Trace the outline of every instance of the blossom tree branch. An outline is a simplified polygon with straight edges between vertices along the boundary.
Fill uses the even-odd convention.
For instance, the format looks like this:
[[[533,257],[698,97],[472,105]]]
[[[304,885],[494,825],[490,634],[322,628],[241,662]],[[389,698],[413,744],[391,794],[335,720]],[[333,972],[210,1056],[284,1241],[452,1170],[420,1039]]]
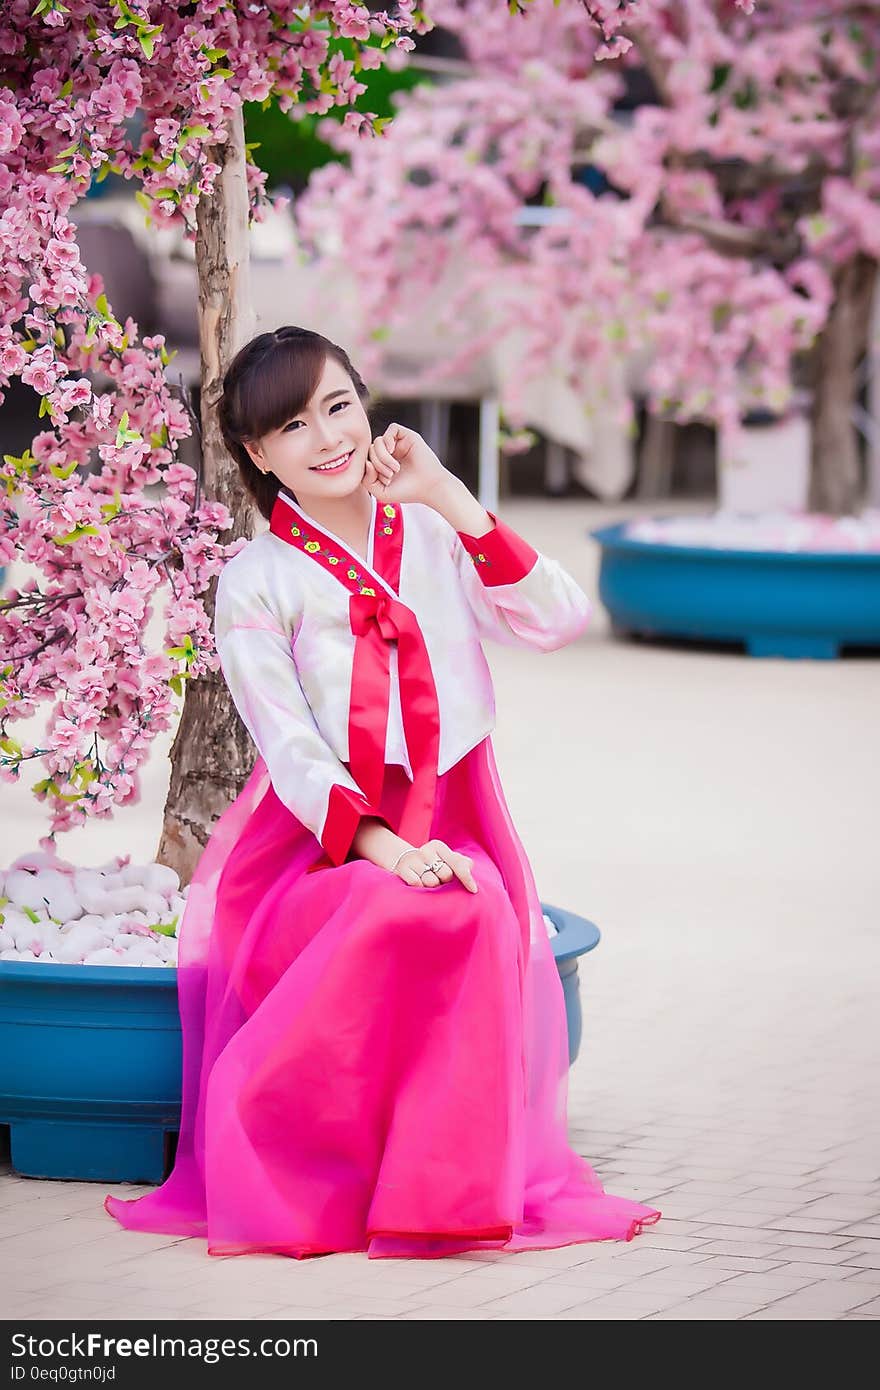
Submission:
[[[210,782],[217,770],[205,767],[202,808],[176,817],[197,828],[188,838],[174,831],[175,865],[186,878],[214,816],[247,774],[250,751],[219,681],[211,634],[211,594],[218,571],[249,534],[250,514],[231,486],[230,461],[221,457],[214,413],[219,381],[229,356],[251,330],[246,293],[247,227],[267,214],[266,180],[243,142],[242,104],[275,99],[291,117],[345,108],[348,131],[370,134],[381,125],[373,115],[350,109],[366,89],[361,77],[431,24],[410,0],[399,0],[392,14],[340,0],[243,6],[225,2],[195,7],[183,0],[8,0],[0,35],[4,79],[0,96],[0,395],[15,376],[36,392],[43,426],[23,455],[5,454],[0,469],[0,560],[22,576],[0,603],[0,773],[13,780],[36,761],[43,764],[33,791],[47,806],[51,836],[138,798],[140,772],[157,732],[173,727],[186,689],[214,692],[193,697],[187,724],[195,748],[211,746],[200,725],[209,714],[227,754],[222,785]],[[70,209],[111,172],[133,183],[148,225],[179,225],[197,248],[203,376],[199,469],[182,462],[181,447],[192,432],[192,405],[168,380],[173,356],[161,335],[140,339],[134,320],[117,321],[98,274],[82,264]],[[43,711],[44,731],[35,744],[15,738],[15,723]],[[227,212],[208,236],[209,208],[222,206]],[[159,618],[159,644],[149,636],[151,616]],[[190,758],[182,785],[199,780]]]

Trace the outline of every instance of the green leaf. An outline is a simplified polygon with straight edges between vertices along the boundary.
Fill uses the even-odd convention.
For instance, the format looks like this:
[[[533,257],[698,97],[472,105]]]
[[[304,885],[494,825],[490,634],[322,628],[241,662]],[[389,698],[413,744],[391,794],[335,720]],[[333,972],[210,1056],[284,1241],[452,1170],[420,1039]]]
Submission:
[[[66,480],[70,478],[79,465],[79,460],[73,460],[66,468],[58,465],[50,465],[49,471],[52,475],[61,480]]]
[[[119,422],[115,443],[116,447],[120,447],[127,442],[142,442],[142,437],[139,431],[133,428],[129,428],[129,415],[128,410],[124,410]],[[124,339],[123,346],[127,346],[127,339]]]
[[[38,913],[30,907],[25,906],[21,909],[33,924],[38,924],[40,920]]]
[[[3,455],[4,462],[12,467],[16,473],[30,476],[38,464],[28,447],[24,452],[22,456],[14,456],[10,454]]]
[[[171,936],[175,935],[179,915],[177,915],[169,922],[163,923],[159,923],[152,925],[151,930],[167,936]]]
[[[77,526],[68,533],[51,537],[57,545],[65,545],[72,544],[84,536],[99,534],[98,528],[93,525]]]
[[[119,514],[121,510],[121,495],[118,487],[114,493],[114,501],[102,504],[100,510],[106,521],[109,521]]]

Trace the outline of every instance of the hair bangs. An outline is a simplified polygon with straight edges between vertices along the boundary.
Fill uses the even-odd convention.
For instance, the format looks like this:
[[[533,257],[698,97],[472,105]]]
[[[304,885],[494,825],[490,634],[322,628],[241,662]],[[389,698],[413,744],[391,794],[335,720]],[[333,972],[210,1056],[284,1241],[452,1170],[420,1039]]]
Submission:
[[[279,341],[260,365],[260,372],[244,376],[240,386],[240,407],[242,420],[247,422],[251,440],[258,440],[287,423],[302,411],[317,389],[327,356],[323,342],[308,339],[292,340]]]

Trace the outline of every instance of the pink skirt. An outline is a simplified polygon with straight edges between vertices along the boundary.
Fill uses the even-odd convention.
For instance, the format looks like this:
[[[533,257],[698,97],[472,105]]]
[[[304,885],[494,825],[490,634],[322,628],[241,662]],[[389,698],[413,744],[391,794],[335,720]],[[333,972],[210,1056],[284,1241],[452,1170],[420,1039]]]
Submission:
[[[630,1239],[661,1215],[655,1209],[606,1193],[589,1165],[568,1147],[566,1128],[568,1057],[564,997],[532,873],[509,815],[488,737],[438,780],[432,835],[473,858],[477,895],[458,882],[417,889],[363,859],[308,872],[323,856],[317,840],[277,799],[261,759],[242,793],[218,823],[195,872],[180,933],[178,983],[183,1042],[183,1117],[174,1168],[163,1185],[133,1201],[107,1196],[104,1208],[126,1228],[206,1238],[209,1256],[270,1252],[300,1258],[332,1252],[366,1251],[369,1257],[436,1257],[473,1249],[525,1250],[605,1239]],[[393,820],[410,783],[401,767],[388,767],[381,810]]]

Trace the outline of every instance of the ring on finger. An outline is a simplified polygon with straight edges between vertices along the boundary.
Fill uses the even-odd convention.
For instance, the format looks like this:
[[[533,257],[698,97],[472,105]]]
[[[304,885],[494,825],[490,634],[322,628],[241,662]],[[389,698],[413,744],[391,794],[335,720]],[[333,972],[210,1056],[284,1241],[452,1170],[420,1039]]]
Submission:
[[[427,867],[426,871],[436,872],[446,866],[445,861],[439,858],[435,858]]]

